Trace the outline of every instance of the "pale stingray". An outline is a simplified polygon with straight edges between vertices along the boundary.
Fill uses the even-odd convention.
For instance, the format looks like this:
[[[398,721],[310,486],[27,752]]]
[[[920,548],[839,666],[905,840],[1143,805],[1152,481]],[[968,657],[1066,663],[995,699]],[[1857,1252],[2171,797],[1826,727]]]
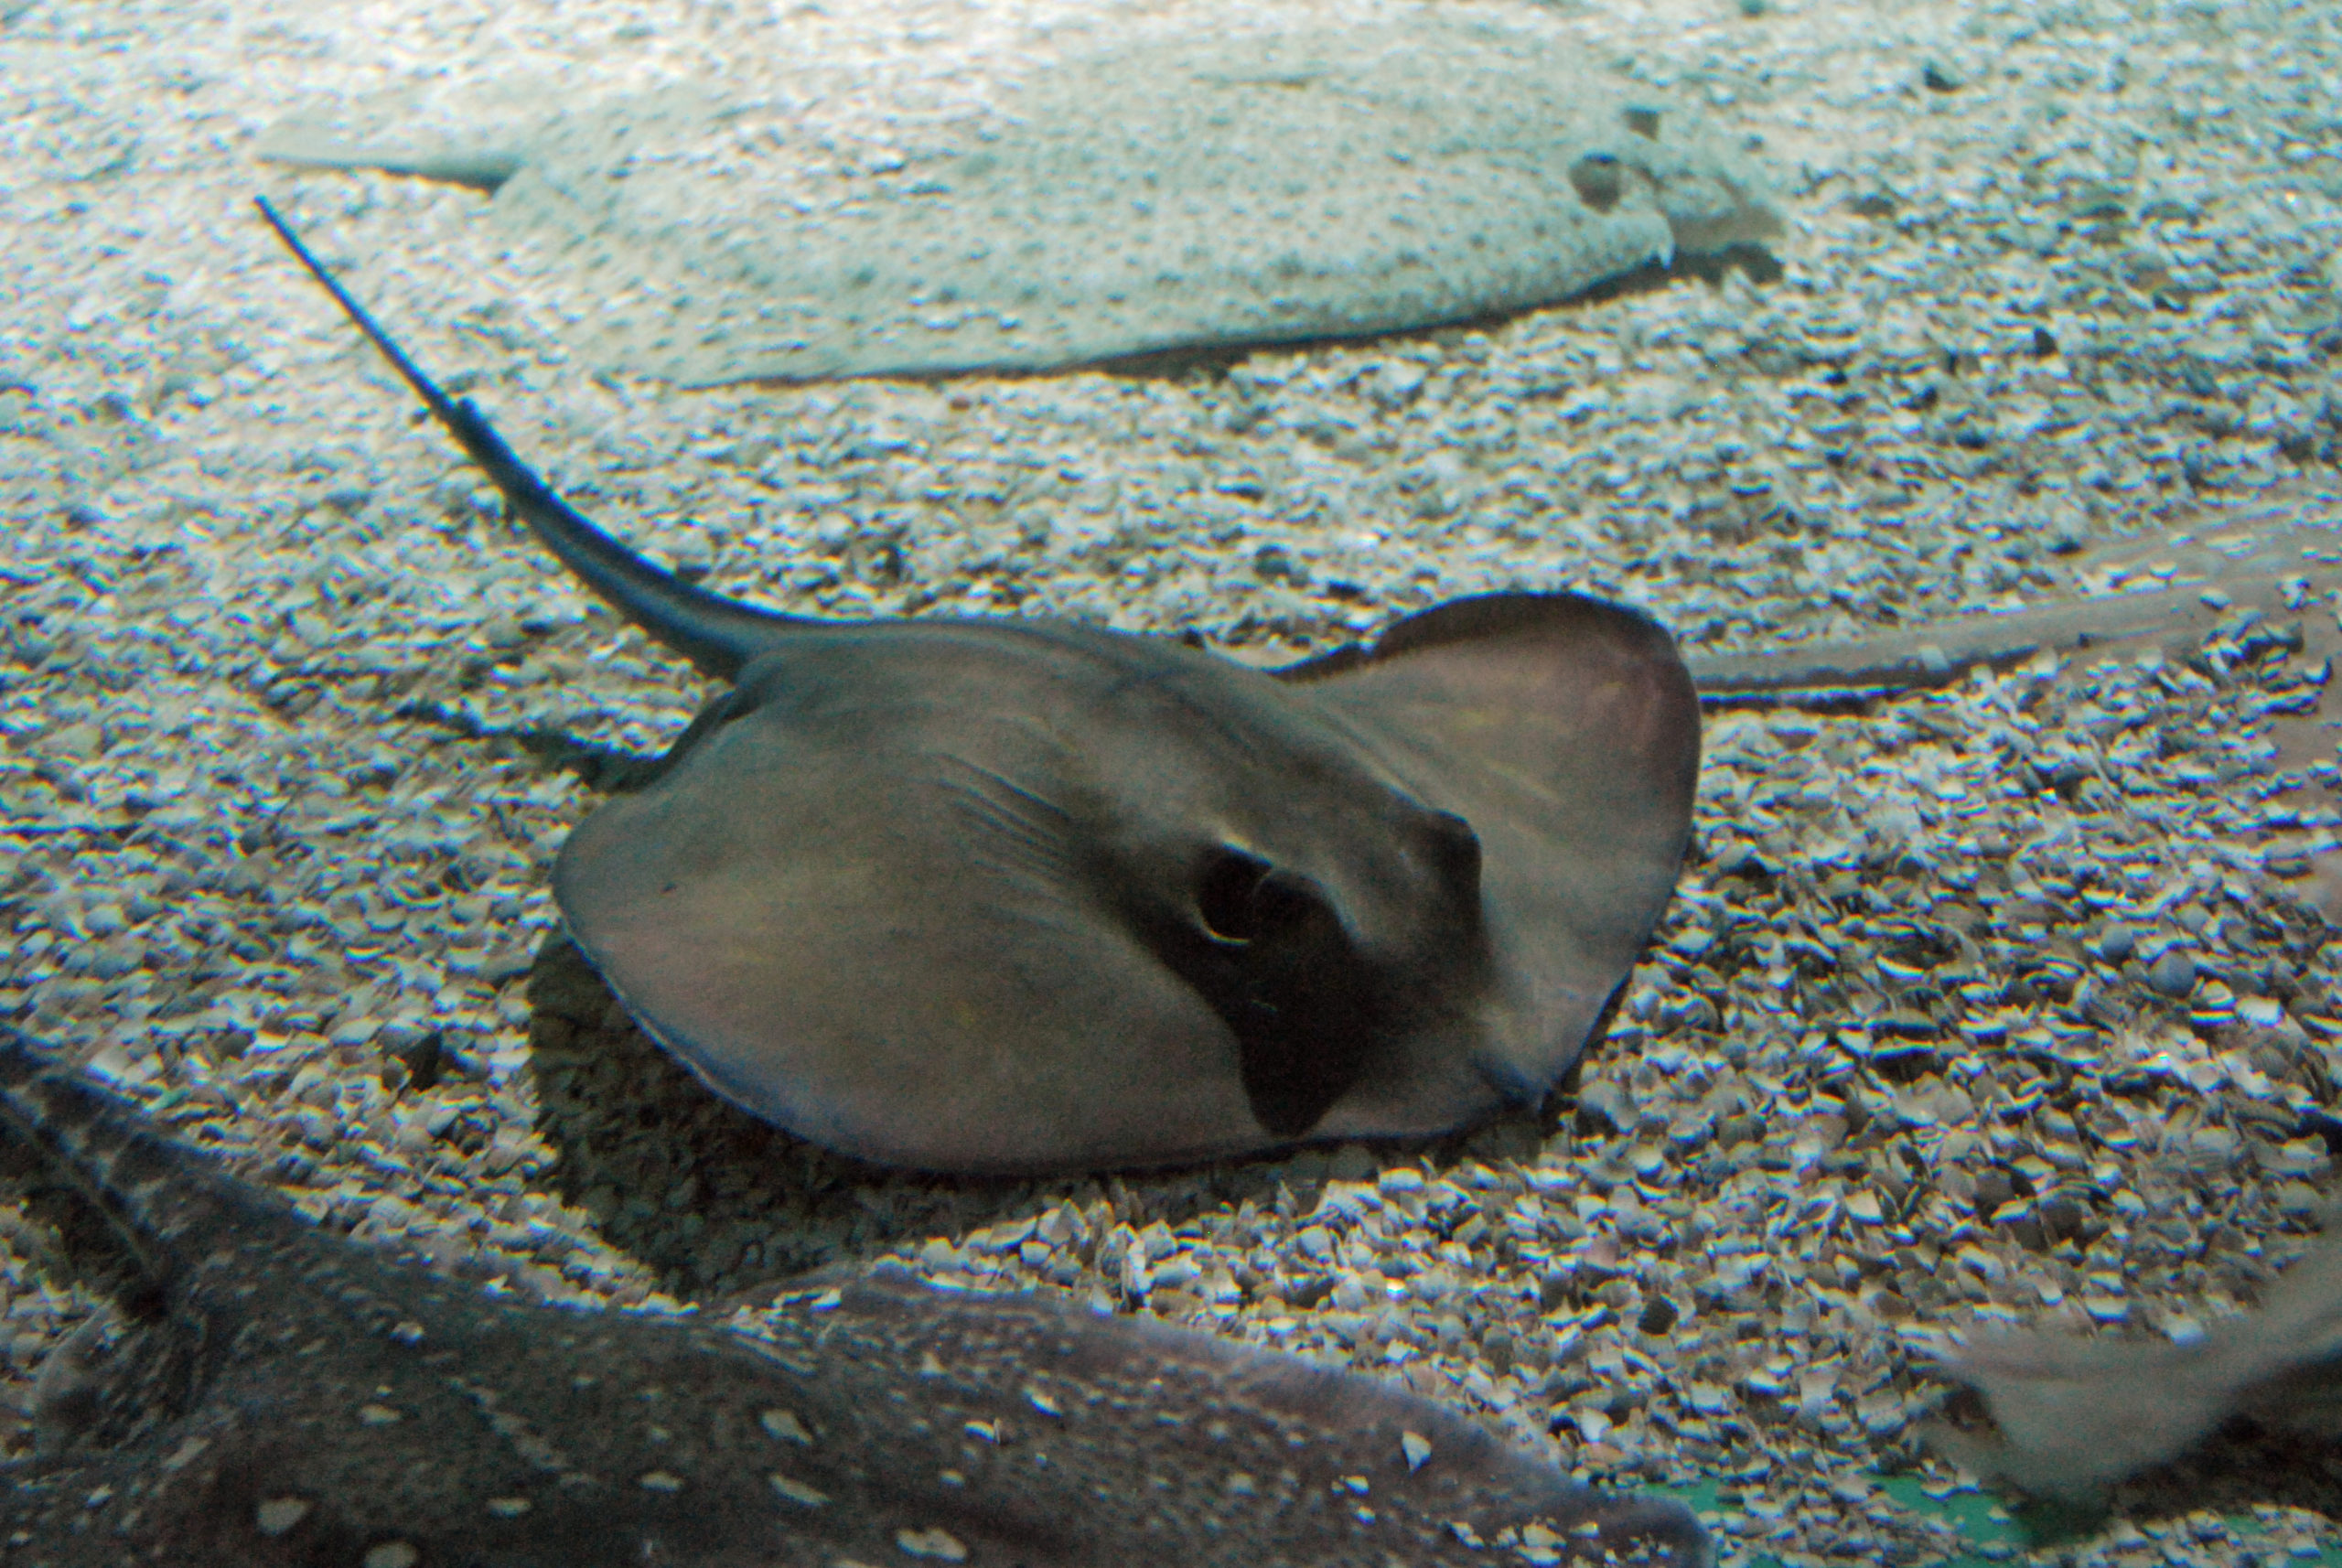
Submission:
[[[1977,1390],[1993,1419],[1989,1432],[1936,1423],[1926,1434],[1937,1450],[1980,1476],[2040,1497],[2090,1502],[2112,1485],[2180,1455],[2234,1416],[2249,1416],[2263,1426],[2328,1442],[2342,1439],[2342,1238],[2330,1233],[2285,1273],[2259,1309],[2220,1320],[2192,1343],[2021,1330],[1987,1335],[1949,1357],[1942,1374]]]
[[[1696,116],[1600,68],[1584,43],[1561,27],[1499,24],[1424,9],[1378,23],[1264,31],[1254,26],[1142,40],[1038,70],[996,120],[974,123],[897,170],[850,181],[851,195],[805,211],[800,166],[821,155],[784,111],[683,84],[615,102],[575,106],[474,145],[401,145],[395,129],[288,124],[261,155],[293,166],[383,168],[491,190],[494,220],[543,242],[579,319],[564,330],[591,359],[687,382],[1047,368],[1166,350],[1381,333],[1544,306],[1684,252],[1717,252],[1773,239],[1781,222],[1759,172]]]
[[[1120,1166],[1241,1154],[1305,1139],[1439,1133],[1542,1099],[1582,1053],[1668,900],[1688,836],[1698,751],[1698,701],[1671,638],[1641,615],[1572,594],[1502,594],[1456,601],[1402,620],[1376,644],[1264,673],[1178,642],[1042,619],[818,620],[763,612],[680,582],[630,553],[558,499],[474,411],[426,380],[305,251],[300,255],[555,553],[611,604],[731,689],[704,710],[651,785],[597,809],[561,850],[554,889],[572,935],[648,1030],[727,1099],[800,1136],[874,1161],[959,1171]]]

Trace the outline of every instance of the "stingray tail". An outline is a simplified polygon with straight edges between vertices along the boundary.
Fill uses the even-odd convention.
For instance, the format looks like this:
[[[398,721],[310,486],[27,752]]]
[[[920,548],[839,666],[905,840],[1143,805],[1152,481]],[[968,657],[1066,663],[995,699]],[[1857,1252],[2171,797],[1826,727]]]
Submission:
[[[174,1291],[184,1251],[262,1225],[246,1193],[153,1132],[141,1114],[70,1069],[53,1052],[6,1025],[0,1025],[0,1169],[11,1183],[64,1204],[77,1218],[64,1229],[69,1258],[133,1311],[147,1310]]]
[[[452,399],[414,362],[371,316],[347,292],[264,198],[254,198],[261,214],[296,257],[395,370],[556,557],[604,600],[709,677],[730,681],[748,660],[769,646],[777,630],[799,624],[796,618],[764,611],[685,583],[630,550],[568,505],[517,456],[468,400]]]
[[[252,1197],[209,1166],[153,1133],[139,1112],[71,1072],[52,1051],[6,1025],[0,1025],[0,1174],[57,1225],[70,1273],[113,1304],[115,1333],[106,1364],[53,1405],[37,1399],[33,1418],[42,1442],[109,1445],[184,1409],[224,1337],[194,1284],[202,1273],[188,1259],[242,1240],[257,1240],[297,1224],[286,1206]],[[223,1271],[231,1289],[244,1280],[236,1271]]]
[[[260,160],[299,168],[373,171],[458,186],[492,196],[524,165],[520,153],[502,149],[478,150],[464,148],[415,152],[333,142],[311,145],[304,140],[282,141],[255,150]]]

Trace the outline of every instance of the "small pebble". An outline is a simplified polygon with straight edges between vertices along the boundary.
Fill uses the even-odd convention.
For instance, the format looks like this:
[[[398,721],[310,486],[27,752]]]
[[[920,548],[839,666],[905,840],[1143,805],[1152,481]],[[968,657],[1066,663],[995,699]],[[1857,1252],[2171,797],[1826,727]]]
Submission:
[[[2194,989],[2197,976],[2197,963],[2190,955],[2177,949],[2165,950],[2147,966],[2147,983],[2165,996],[2185,997]]]

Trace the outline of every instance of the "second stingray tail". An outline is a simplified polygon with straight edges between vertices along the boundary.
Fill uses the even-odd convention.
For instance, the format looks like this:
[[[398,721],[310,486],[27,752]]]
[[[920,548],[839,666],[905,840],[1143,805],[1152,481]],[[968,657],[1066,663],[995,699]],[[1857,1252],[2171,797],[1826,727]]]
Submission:
[[[255,151],[260,160],[298,168],[375,171],[457,186],[492,196],[524,166],[523,155],[512,150],[455,148],[420,152],[328,141],[315,143],[298,138],[278,140]]]

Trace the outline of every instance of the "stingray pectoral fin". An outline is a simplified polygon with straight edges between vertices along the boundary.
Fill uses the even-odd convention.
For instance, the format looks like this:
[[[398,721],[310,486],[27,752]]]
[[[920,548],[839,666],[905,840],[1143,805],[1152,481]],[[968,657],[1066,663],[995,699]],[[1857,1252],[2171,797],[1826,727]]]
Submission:
[[[1982,1477],[2037,1496],[2087,1501],[2126,1477],[2173,1458],[2237,1413],[2265,1427],[2329,1440],[2337,1430],[2331,1385],[2342,1339],[2342,1239],[2331,1230],[2268,1292],[2260,1308],[2222,1318],[2201,1337],[2181,1344],[2040,1330],[1987,1333],[1946,1357],[1939,1375],[1974,1389],[1993,1419],[1991,1431],[1937,1422],[1921,1431],[1929,1446]]]
[[[1467,1059],[1433,1040],[1406,1069],[1375,1075],[1331,1111],[1319,1133],[1451,1125],[1474,1104],[1540,1095],[1578,1058],[1613,992],[1623,983],[1667,904],[1688,842],[1699,755],[1699,703],[1671,637],[1642,615],[1578,595],[1501,594],[1453,601],[1397,624],[1373,649],[1299,666],[1283,674],[1316,683],[1316,693],[1426,804],[1463,816],[1481,841],[1483,902],[1495,978],[1477,1053]]]
[[[1221,1021],[1114,925],[1067,902],[1054,884],[954,861],[928,822],[911,821],[885,843],[854,834],[825,853],[816,836],[833,826],[794,795],[728,831],[714,832],[697,781],[681,774],[669,785],[604,807],[564,846],[558,882],[573,934],[648,1030],[713,1088],[748,1112],[810,1140],[877,1163],[937,1170],[1015,1172],[1171,1162],[1227,1153],[1265,1141],[1241,1091],[1234,1043]]]
[[[574,832],[559,857],[555,888],[573,936],[647,1028],[710,1085],[749,1112],[815,1142],[877,1162],[938,1170],[1008,1172],[1175,1162],[1256,1147],[1267,1140],[1243,1097],[1235,1041],[1219,1016],[1080,887],[1076,856],[1053,843],[1045,804],[1020,812],[1004,785],[971,803],[964,763],[903,742],[912,726],[830,720],[779,697],[712,732],[653,787],[607,802]]]
[[[1979,1476],[2037,1496],[2085,1501],[2131,1475],[2169,1459],[2196,1443],[2231,1414],[2239,1383],[2227,1346],[2211,1342],[2178,1345],[2034,1332],[1988,1335],[1950,1359],[1943,1374],[1977,1389],[1993,1415],[1997,1431],[1971,1430],[1938,1422],[1922,1430],[1930,1447]]]

